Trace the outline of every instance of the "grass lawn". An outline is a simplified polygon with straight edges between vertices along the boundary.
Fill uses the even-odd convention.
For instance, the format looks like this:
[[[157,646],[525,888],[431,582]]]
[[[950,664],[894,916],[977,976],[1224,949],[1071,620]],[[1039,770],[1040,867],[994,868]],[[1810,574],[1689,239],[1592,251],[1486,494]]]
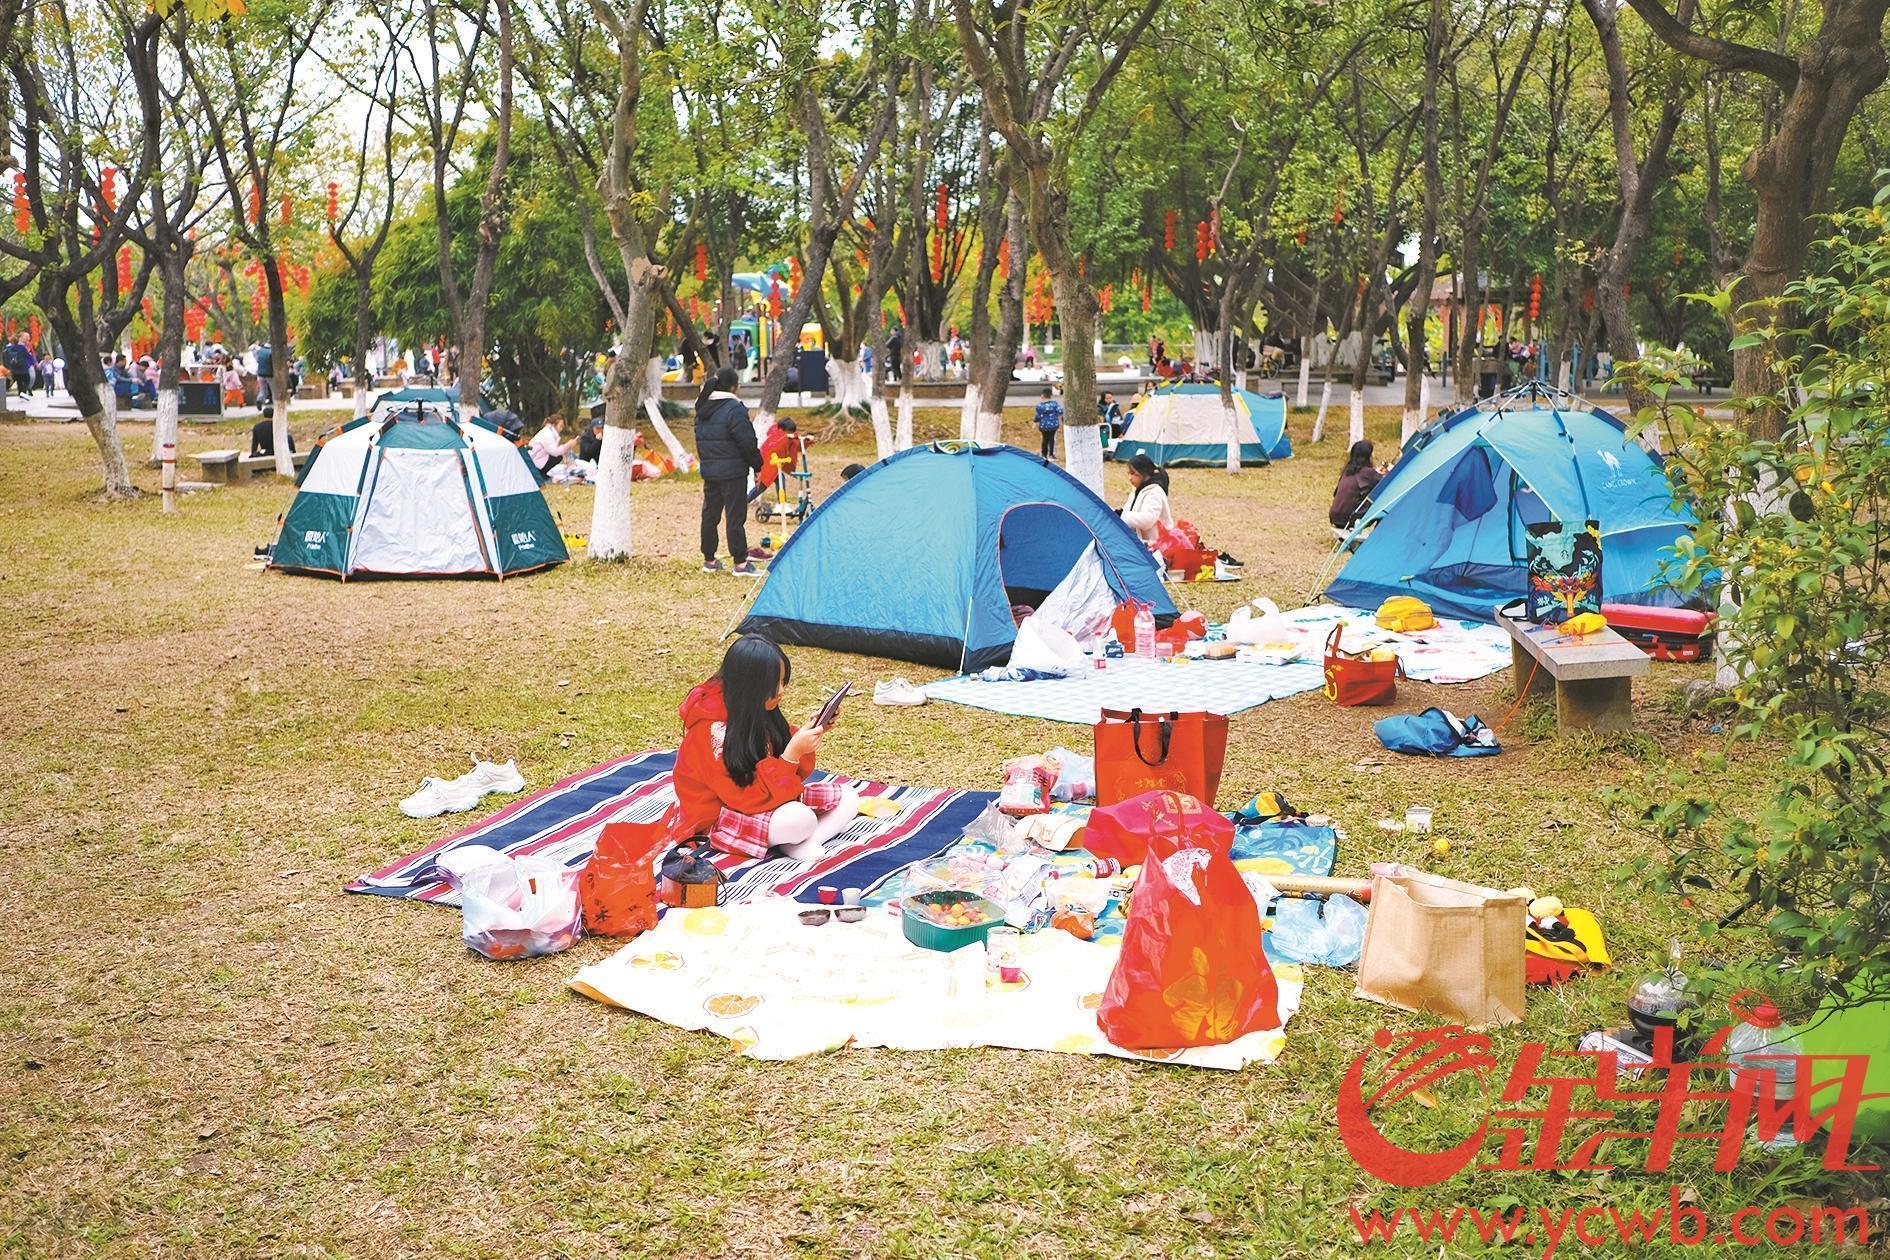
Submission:
[[[1020,1051],[846,1052],[785,1064],[753,1063],[710,1035],[680,1032],[570,995],[563,981],[616,947],[588,939],[564,956],[501,966],[467,953],[451,911],[340,894],[341,883],[465,824],[466,818],[407,821],[394,806],[427,774],[459,774],[469,753],[519,760],[533,789],[610,757],[677,742],[676,702],[714,667],[749,584],[696,571],[697,480],[685,477],[636,487],[636,561],[573,565],[509,582],[337,582],[252,571],[250,548],[271,539],[293,488],[274,480],[190,496],[168,517],[153,496],[114,506],[96,500],[96,453],[79,425],[0,427],[0,616],[9,650],[0,731],[14,768],[0,785],[0,869],[16,937],[0,1002],[0,1244],[14,1254],[294,1254],[1325,1255],[1357,1249],[1348,1207],[1662,1208],[1680,1184],[1711,1214],[1796,1199],[1849,1203],[1881,1192],[1816,1171],[1816,1158],[1749,1151],[1736,1174],[1713,1173],[1708,1143],[1692,1143],[1669,1173],[1466,1173],[1434,1190],[1398,1191],[1359,1170],[1335,1133],[1340,1075],[1379,1030],[1432,1023],[1351,999],[1351,974],[1313,969],[1282,1061],[1234,1075]],[[1304,695],[1235,717],[1221,805],[1269,786],[1343,823],[1340,874],[1398,858],[1501,888],[1525,882],[1597,912],[1618,961],[1617,973],[1530,995],[1527,1022],[1492,1034],[1500,1063],[1529,1041],[1567,1049],[1584,1029],[1623,1021],[1626,982],[1654,965],[1684,921],[1680,908],[1610,873],[1650,843],[1609,816],[1599,793],[1721,742],[1676,700],[1696,668],[1660,664],[1635,690],[1640,732],[1610,741],[1550,738],[1550,715],[1525,711],[1506,728],[1501,758],[1433,763],[1393,757],[1370,734],[1374,714]],[[1217,619],[1254,595],[1299,604],[1329,558],[1326,509],[1344,442],[1332,438],[1266,470],[1176,472],[1177,512],[1248,564],[1246,582],[1203,588],[1198,603]],[[914,710],[855,708],[822,750],[830,767],[903,782],[995,788],[1001,760],[1085,736],[1074,728],[937,704]],[[811,706],[824,684],[932,674],[912,665],[801,649],[792,703]],[[1401,687],[1400,704],[1499,717],[1511,707],[1507,672],[1474,685]],[[1395,1121],[1441,1147],[1476,1124],[1484,1108],[1451,1097]],[[1374,825],[1414,801],[1434,805],[1447,857]],[[872,445],[858,430],[818,446],[817,493]],[[550,490],[568,530],[588,530],[590,489]],[[1768,770],[1764,749],[1736,757],[1724,791],[1747,792]],[[231,444],[232,427],[187,429],[184,453]],[[956,412],[920,411],[922,437],[955,433]],[[887,563],[907,563],[925,539],[886,538]],[[1396,440],[1395,412],[1368,416],[1383,450]],[[124,424],[130,454],[148,452],[149,425]],[[1644,1153],[1618,1142],[1621,1164],[1638,1170]],[[318,420],[297,415],[298,442],[312,439]],[[1441,1255],[1414,1240],[1391,1253]],[[1027,412],[1008,418],[1023,445]]]

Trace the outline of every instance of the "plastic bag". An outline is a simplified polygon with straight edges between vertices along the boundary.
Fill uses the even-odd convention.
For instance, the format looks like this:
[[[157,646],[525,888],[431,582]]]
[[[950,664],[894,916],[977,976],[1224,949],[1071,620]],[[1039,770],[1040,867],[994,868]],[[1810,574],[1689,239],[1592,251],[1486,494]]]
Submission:
[[[1001,848],[1010,837],[1014,826],[1014,821],[1001,810],[997,802],[993,801],[970,823],[966,826],[962,834],[964,839],[990,844],[994,848]]]
[[[1263,954],[1260,910],[1225,849],[1199,848],[1165,836],[1152,843],[1133,895],[1121,949],[1098,1009],[1098,1025],[1113,1044],[1126,1049],[1156,1049],[1224,1044],[1253,1032],[1279,1027],[1278,985]]]
[[[500,960],[557,953],[573,945],[581,932],[577,872],[543,858],[514,858],[486,847],[470,847],[448,853],[436,863],[448,884],[459,893],[462,903],[462,937],[467,946],[486,957]]]
[[[680,810],[674,808],[654,823],[609,823],[604,826],[593,855],[580,874],[579,889],[585,931],[598,935],[632,937],[657,925],[655,865],[658,856],[672,841],[680,826]]]
[[[1091,649],[1108,637],[1117,602],[1097,553],[1096,543],[1087,546],[1070,571],[1040,605],[1035,615],[1047,624],[1056,626],[1068,632],[1083,649]]]
[[[1323,904],[1307,899],[1283,898],[1273,917],[1273,923],[1267,937],[1267,946],[1272,953],[1294,961],[1332,967],[1350,967],[1357,963],[1361,951],[1368,909],[1349,896],[1334,894],[1325,898]]]
[[[1085,667],[1088,663],[1082,645],[1067,631],[1037,613],[1027,618],[1019,625],[1007,667],[1012,670],[1023,669],[1045,674],[1067,676]]]
[[[1059,746],[1045,753],[1045,758],[1056,765],[1057,775],[1051,790],[1052,800],[1064,802],[1082,800],[1093,796],[1095,791],[1095,778],[1094,759]]]
[[[1042,757],[1024,757],[1006,762],[1003,767],[1004,781],[997,804],[1002,813],[1015,817],[1048,812],[1050,805],[1050,790],[1057,770]]]
[[[1226,857],[1234,840],[1234,825],[1225,817],[1190,795],[1171,791],[1149,791],[1112,805],[1091,810],[1084,834],[1083,847],[1096,856],[1111,859],[1125,867],[1143,863],[1145,853],[1156,843],[1185,844],[1214,850]]]
[[[1253,601],[1251,607],[1244,605],[1234,610],[1224,627],[1226,639],[1237,644],[1255,646],[1268,645],[1283,647],[1297,644],[1302,636],[1299,628],[1282,616],[1274,602],[1263,597]],[[1260,611],[1257,617],[1254,613],[1255,607]]]

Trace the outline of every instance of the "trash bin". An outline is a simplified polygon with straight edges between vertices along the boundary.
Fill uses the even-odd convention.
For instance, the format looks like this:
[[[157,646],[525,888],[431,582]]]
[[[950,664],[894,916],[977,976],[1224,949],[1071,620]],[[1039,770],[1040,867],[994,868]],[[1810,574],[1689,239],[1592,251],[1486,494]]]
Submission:
[[[798,365],[799,388],[802,392],[826,394],[829,390],[829,381],[826,351],[819,349],[803,349],[798,352]]]

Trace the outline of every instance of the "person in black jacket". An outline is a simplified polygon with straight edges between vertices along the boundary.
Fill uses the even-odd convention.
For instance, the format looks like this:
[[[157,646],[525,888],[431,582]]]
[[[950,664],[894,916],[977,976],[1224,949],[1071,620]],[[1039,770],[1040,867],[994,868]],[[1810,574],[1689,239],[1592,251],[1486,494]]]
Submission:
[[[696,405],[695,426],[697,456],[704,487],[700,542],[704,560],[703,571],[713,573],[723,569],[717,557],[718,521],[723,521],[735,574],[752,575],[759,572],[749,559],[744,520],[748,476],[762,468],[758,443],[746,408],[735,393],[739,379],[734,367],[722,367],[706,379]]]

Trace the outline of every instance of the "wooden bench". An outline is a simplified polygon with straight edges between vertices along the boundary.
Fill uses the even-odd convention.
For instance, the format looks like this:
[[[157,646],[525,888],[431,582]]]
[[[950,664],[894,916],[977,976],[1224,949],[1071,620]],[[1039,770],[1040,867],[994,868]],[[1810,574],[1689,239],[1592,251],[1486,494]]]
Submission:
[[[239,471],[236,480],[246,480],[261,476],[273,475],[276,464],[275,456],[243,456],[237,461]],[[292,458],[294,466],[298,471],[306,465],[310,453],[304,450],[293,453]]]
[[[227,484],[247,475],[239,469],[238,462],[242,458],[240,450],[208,450],[193,457],[198,464],[204,481],[221,484]]]
[[[1650,672],[1648,655],[1610,628],[1585,636],[1568,636],[1557,626],[1544,626],[1511,618],[1498,609],[1495,622],[1510,635],[1516,688],[1541,696],[1553,691],[1557,706],[1558,734],[1573,730],[1618,731],[1633,728],[1632,679]]]

